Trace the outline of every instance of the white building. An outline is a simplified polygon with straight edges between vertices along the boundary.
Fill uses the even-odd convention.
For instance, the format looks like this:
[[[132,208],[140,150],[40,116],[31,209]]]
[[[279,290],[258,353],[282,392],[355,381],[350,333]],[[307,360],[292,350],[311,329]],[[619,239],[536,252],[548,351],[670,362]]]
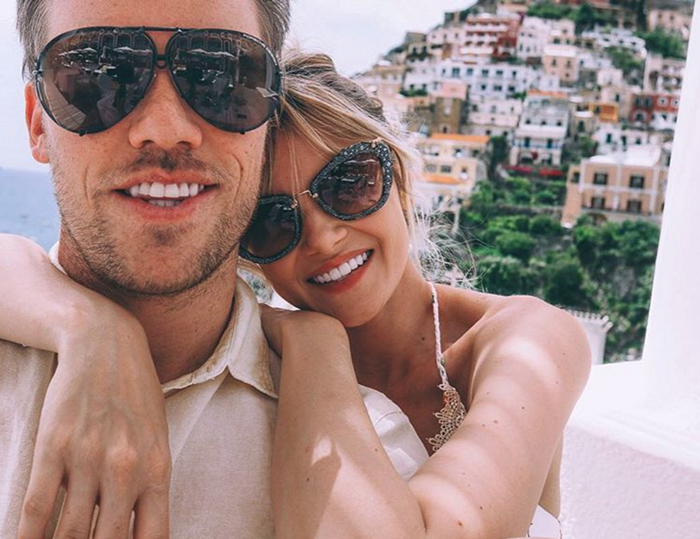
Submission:
[[[467,129],[468,133],[473,135],[496,136],[505,136],[510,144],[513,141],[515,129],[516,129],[523,109],[523,102],[518,99],[477,99],[470,101],[469,122]]]
[[[562,84],[571,85],[579,81],[579,63],[578,59],[579,51],[576,47],[569,45],[548,45],[544,48],[543,55],[543,70],[549,75],[558,77]]]
[[[597,153],[601,155],[607,155],[622,151],[626,151],[629,147],[650,145],[661,146],[660,136],[646,130],[632,129],[623,129],[621,125],[610,123],[601,123],[592,137],[597,143]]]
[[[595,30],[582,33],[583,39],[590,39],[594,40],[596,49],[602,51],[609,47],[621,47],[629,50],[636,54],[639,58],[644,59],[647,54],[645,40],[635,35],[631,30],[622,28],[606,28],[604,29],[598,28]]]
[[[622,70],[614,67],[603,67],[597,71],[596,79],[596,83],[598,87],[617,86],[621,86],[624,84],[623,79],[623,74]]]
[[[414,144],[421,154],[425,165],[425,173],[421,181],[415,187],[422,200],[420,204],[425,209],[433,210],[437,209],[450,210],[449,206],[456,204],[461,205],[470,198],[476,184],[487,178],[486,165],[483,160],[489,140],[488,136],[481,136],[450,134],[435,134],[428,138],[416,137]]]
[[[663,58],[661,55],[649,54],[645,62],[644,81],[644,91],[648,92],[667,93],[680,92],[683,82],[686,63],[683,59]]]
[[[515,132],[514,141],[511,149],[509,161],[510,165],[527,164],[550,165],[561,165],[561,154],[568,129],[570,113],[567,95],[563,93],[541,92],[531,91],[525,101],[519,125]]]
[[[377,63],[370,69],[362,73],[356,75],[352,78],[359,84],[369,93],[384,101],[395,99],[402,89],[405,75],[407,69],[405,65],[396,65],[384,60]]]
[[[525,17],[519,29],[518,42],[516,50],[517,57],[527,61],[540,63],[544,54],[544,48],[549,44],[572,44],[575,37],[575,26],[574,22],[567,19],[556,20],[537,18],[539,17]]]

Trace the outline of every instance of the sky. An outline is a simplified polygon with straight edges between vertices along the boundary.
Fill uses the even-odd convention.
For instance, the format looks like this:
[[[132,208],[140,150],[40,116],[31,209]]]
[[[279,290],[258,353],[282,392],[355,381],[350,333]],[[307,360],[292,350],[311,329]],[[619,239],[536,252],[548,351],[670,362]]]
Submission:
[[[350,75],[370,67],[380,55],[402,42],[406,31],[418,31],[425,32],[442,22],[444,12],[463,9],[472,4],[472,0],[292,0],[292,36],[296,43],[308,49],[326,52],[332,56],[341,72]],[[23,91],[24,87],[21,75],[21,52],[14,27],[15,17],[15,1],[3,0],[0,6],[0,103],[0,167],[4,168],[28,170],[45,170],[45,166],[35,163],[29,153],[24,118]]]

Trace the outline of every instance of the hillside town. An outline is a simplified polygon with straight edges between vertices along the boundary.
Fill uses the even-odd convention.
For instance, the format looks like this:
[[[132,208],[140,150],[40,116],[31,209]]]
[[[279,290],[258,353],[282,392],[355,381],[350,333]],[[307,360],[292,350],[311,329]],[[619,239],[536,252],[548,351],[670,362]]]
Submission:
[[[482,0],[468,9],[444,13],[444,20],[425,33],[408,31],[403,42],[387,52],[368,70],[355,76],[356,81],[404,119],[426,164],[422,183],[416,187],[427,207],[453,218],[452,232],[469,240],[484,289],[500,293],[535,293],[554,303],[581,312],[589,325],[597,322],[603,339],[611,326],[636,335],[635,342],[614,336],[615,360],[636,358],[642,345],[648,297],[631,297],[650,283],[663,208],[693,8],[693,0],[547,0]],[[551,292],[550,267],[567,262],[570,267],[557,292]],[[645,253],[643,261],[629,252],[631,243]],[[523,286],[512,286],[513,278]],[[636,304],[631,314],[629,302]]]

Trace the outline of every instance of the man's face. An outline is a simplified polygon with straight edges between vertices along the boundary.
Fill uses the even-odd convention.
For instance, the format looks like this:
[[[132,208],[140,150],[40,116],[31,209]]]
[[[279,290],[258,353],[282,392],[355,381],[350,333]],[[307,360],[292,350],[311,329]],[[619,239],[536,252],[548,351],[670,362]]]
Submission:
[[[266,125],[243,135],[218,130],[196,114],[178,94],[166,70],[159,70],[146,96],[131,114],[106,131],[81,137],[60,128],[43,112],[30,87],[27,92],[27,116],[34,158],[51,164],[62,221],[60,260],[69,273],[82,281],[135,295],[173,295],[192,288],[210,276],[222,263],[236,256],[238,241],[255,207],[261,173]],[[143,26],[232,29],[261,37],[254,0],[161,0],[157,2],[140,0],[49,0],[48,38],[76,28],[91,26]],[[153,184],[176,185],[191,193],[204,189],[194,196],[188,195],[175,206],[151,199],[160,189]],[[171,33],[154,31],[152,35],[161,54]]]

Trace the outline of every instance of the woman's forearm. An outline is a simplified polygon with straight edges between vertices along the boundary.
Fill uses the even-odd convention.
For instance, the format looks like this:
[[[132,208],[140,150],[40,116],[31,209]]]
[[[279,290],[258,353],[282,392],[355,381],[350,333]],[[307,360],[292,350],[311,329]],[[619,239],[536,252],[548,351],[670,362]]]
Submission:
[[[44,250],[29,239],[0,233],[0,338],[29,346],[58,352],[63,338],[89,328],[91,324],[102,323],[106,317],[115,315],[125,319],[131,317],[125,310],[96,293],[76,283],[53,266]]]
[[[311,325],[307,335],[298,328],[284,340],[279,411],[273,462],[275,521],[278,537],[412,538],[425,536],[425,530],[420,508],[408,486],[395,471],[375,432],[358,389],[347,342],[319,338],[319,325]],[[345,333],[339,323],[339,331]]]

